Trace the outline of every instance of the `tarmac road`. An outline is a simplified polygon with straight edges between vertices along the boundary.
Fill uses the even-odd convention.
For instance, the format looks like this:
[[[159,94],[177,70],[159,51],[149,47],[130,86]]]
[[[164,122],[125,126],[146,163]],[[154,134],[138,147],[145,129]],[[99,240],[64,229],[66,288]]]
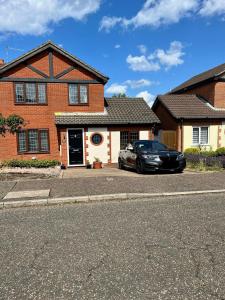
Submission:
[[[225,299],[225,194],[189,196],[130,201],[71,205],[46,207],[0,210],[0,299],[107,299],[139,299],[166,300],[177,299],[220,300]]]

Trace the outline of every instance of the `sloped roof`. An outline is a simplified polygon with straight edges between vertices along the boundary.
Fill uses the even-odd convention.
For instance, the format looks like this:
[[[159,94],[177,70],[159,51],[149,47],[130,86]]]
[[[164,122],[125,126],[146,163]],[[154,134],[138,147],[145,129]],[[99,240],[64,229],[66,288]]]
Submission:
[[[199,84],[207,80],[212,80],[217,77],[224,73],[225,73],[225,63],[224,63],[206,71],[195,76],[191,78],[175,88],[170,91],[169,94],[174,93],[184,90],[182,89],[187,89],[192,86]]]
[[[147,124],[160,123],[159,119],[153,112],[143,98],[105,98],[106,110],[104,114],[95,113],[97,114],[90,113],[78,114],[74,113],[74,114],[61,113],[55,116],[55,123],[58,125],[111,125],[115,124],[119,125],[140,124]]]
[[[162,95],[158,96],[152,108],[154,112],[156,106],[158,102],[161,102],[168,110],[173,117],[177,119],[207,119],[205,118],[214,119],[225,119],[225,109],[217,109],[212,106],[206,101],[202,98],[195,95],[183,94],[176,95]]]
[[[51,49],[59,53],[83,68],[87,70],[99,78],[105,83],[108,81],[109,77],[106,76],[94,68],[84,62],[75,56],[69,53],[52,42],[51,41],[47,41],[47,42],[32,50],[28,52],[14,60],[0,67],[0,75],[6,71],[29,59],[38,54],[48,49]]]

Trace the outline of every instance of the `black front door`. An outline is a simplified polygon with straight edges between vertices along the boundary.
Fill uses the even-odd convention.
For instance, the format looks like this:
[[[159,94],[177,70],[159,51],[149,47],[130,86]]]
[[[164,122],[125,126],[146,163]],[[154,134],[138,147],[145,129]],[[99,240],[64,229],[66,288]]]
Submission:
[[[69,165],[83,165],[83,131],[80,129],[70,129],[68,130],[69,148]]]

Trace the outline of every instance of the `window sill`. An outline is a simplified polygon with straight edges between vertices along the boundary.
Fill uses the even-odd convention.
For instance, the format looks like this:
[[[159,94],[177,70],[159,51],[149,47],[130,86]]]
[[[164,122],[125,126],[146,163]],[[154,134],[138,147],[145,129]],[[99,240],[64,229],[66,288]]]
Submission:
[[[192,144],[191,147],[195,147],[208,146],[212,146],[209,144]]]
[[[20,105],[25,106],[23,105],[37,106],[46,106],[49,104],[45,103],[41,104],[43,103],[25,103],[27,102],[21,103],[16,103],[16,102],[13,104],[20,106]]]
[[[45,151],[47,152],[42,151],[44,152],[18,152],[18,155],[25,155],[28,154],[26,155],[33,154],[50,154],[50,151]]]
[[[69,102],[69,106],[88,106],[89,104],[90,103],[85,103],[71,104]]]

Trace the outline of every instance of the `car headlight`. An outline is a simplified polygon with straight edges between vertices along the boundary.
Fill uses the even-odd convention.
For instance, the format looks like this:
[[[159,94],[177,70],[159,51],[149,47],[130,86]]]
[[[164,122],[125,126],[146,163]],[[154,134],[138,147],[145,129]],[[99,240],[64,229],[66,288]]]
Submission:
[[[157,155],[152,155],[144,154],[143,153],[142,158],[154,161],[160,161],[160,157]]]
[[[184,158],[184,154],[180,153],[177,157],[177,160],[180,160]]]

